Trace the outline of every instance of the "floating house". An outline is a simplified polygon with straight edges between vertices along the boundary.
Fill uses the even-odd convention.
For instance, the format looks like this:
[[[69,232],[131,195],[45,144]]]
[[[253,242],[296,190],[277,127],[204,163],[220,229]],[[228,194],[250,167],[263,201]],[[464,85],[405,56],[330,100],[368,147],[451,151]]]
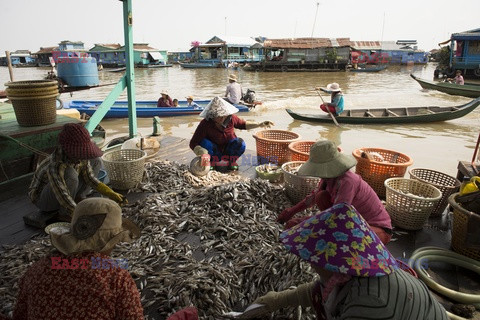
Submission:
[[[352,63],[379,64],[427,64],[429,53],[422,50],[418,50],[416,40],[400,40],[396,41],[352,41]]]
[[[175,51],[173,52],[168,52],[167,55],[167,59],[168,63],[176,63],[189,61],[191,60],[193,56],[193,52],[187,51]]]
[[[264,52],[263,59],[260,63],[250,64],[246,70],[275,71],[333,71],[346,70],[347,66],[350,62],[350,47],[351,43],[349,38],[293,38],[289,39],[266,39],[262,45]]]
[[[126,60],[124,47],[119,44],[95,44],[95,46],[88,51],[91,56],[96,58],[99,64],[100,64],[104,67],[118,67],[125,66]],[[138,67],[167,65],[167,51],[153,48],[143,43],[133,44],[134,54],[134,64]]]
[[[11,63],[13,67],[32,67],[36,65],[36,60],[29,50],[17,50],[14,52],[10,52],[10,57]],[[6,57],[2,57],[1,59],[0,57],[0,65],[5,66],[9,65],[8,64]]]
[[[443,44],[450,42],[450,61],[449,68],[446,72],[448,76],[454,76],[455,70],[463,70],[463,74],[467,76],[472,75],[476,77],[480,77],[480,28],[457,33],[453,33],[449,41],[444,42]]]
[[[261,61],[262,57],[262,46],[254,39],[250,37],[235,37],[229,36],[221,37],[215,36],[203,44],[194,45],[190,51],[193,55],[192,60],[198,63],[203,63],[218,64],[227,67],[232,63],[237,63],[242,64]]]
[[[88,50],[89,54],[96,59],[98,64],[104,66],[102,67],[106,67],[115,68],[121,66],[125,66],[125,54],[123,50],[121,50],[122,46],[118,44],[95,44],[94,47]]]
[[[57,46],[53,46],[55,47],[40,47],[40,50],[33,54],[36,56],[36,65],[39,66],[50,66],[50,58],[52,58],[54,52],[59,51],[59,47]]]

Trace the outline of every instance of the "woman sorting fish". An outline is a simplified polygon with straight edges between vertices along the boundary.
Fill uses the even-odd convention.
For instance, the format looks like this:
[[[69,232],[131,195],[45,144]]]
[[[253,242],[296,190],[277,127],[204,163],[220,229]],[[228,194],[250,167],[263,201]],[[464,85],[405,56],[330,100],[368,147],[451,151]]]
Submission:
[[[253,302],[264,306],[263,313],[269,313],[285,307],[312,307],[318,319],[380,319],[407,320],[411,319],[434,320],[448,319],[445,309],[430,293],[426,285],[416,278],[399,268],[396,260],[369,226],[362,216],[351,205],[340,203],[320,213],[281,233],[280,240],[287,250],[309,263],[321,278],[308,283],[300,285],[296,288],[278,292],[271,291]]]
[[[390,241],[392,234],[391,218],[375,192],[359,175],[349,170],[356,165],[356,159],[351,155],[346,155],[338,151],[337,147],[333,142],[326,140],[318,141],[311,146],[309,160],[302,165],[298,171],[298,175],[320,177],[321,179],[316,190],[315,190],[303,200],[294,206],[286,209],[277,218],[277,222],[286,223],[286,229],[309,217],[297,218],[291,219],[295,214],[315,205],[321,210],[329,209],[332,205],[344,202],[354,206],[367,222],[383,243],[386,244]]]
[[[260,127],[264,128],[268,128],[274,125],[272,121],[264,121],[259,123],[252,121],[246,121],[235,115],[239,111],[236,107],[219,97],[215,97],[207,106],[199,116],[203,118],[196,129],[192,137],[189,145],[196,155],[202,159],[202,166],[209,166],[213,169],[223,166],[230,170],[238,170],[237,160],[245,151],[246,145],[243,139],[237,137],[235,133],[235,128],[243,130],[248,130]]]

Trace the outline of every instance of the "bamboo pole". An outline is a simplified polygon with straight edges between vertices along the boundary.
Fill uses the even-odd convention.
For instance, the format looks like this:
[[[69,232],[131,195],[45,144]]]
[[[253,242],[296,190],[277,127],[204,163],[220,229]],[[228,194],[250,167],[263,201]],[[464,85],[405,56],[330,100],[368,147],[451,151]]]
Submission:
[[[13,70],[11,62],[10,53],[9,51],[5,51],[7,61],[8,69],[9,69],[10,81],[12,81],[13,83],[14,79],[13,74]]]

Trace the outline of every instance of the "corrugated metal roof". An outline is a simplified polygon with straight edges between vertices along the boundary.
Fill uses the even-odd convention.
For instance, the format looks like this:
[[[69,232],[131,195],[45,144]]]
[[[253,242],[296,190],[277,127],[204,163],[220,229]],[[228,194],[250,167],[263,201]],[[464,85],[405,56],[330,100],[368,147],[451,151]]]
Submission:
[[[377,50],[381,49],[381,42],[379,41],[352,41],[352,48],[359,50]]]
[[[152,47],[151,48],[148,44],[142,43],[138,43],[140,44],[133,44],[133,46],[134,50],[141,51],[158,51],[160,50]]]
[[[254,39],[250,37],[228,36],[223,36],[221,37],[217,36],[213,36],[206,44],[220,43],[225,44],[229,46],[240,46],[249,47],[257,43],[258,42]],[[211,40],[216,40],[215,42],[209,43],[209,41],[213,41]]]
[[[59,49],[58,45],[53,47],[40,47],[40,50],[35,53],[36,54],[48,54],[53,52],[51,51],[58,51]]]
[[[121,48],[123,46],[118,43],[116,44],[95,44],[95,46],[99,46],[107,48],[116,50],[117,49]]]
[[[328,47],[336,47],[351,46],[351,42],[349,38],[335,38],[331,39],[327,38],[292,38],[288,39],[269,39],[265,40],[263,44],[265,48],[283,48],[304,49],[308,49]]]

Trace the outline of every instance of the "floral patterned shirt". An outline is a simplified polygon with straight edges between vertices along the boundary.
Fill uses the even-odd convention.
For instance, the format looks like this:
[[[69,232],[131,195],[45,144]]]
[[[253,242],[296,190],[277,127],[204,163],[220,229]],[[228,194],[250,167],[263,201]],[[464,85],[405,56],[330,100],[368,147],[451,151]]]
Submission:
[[[135,283],[127,270],[115,264],[98,264],[98,261],[110,261],[114,259],[99,253],[86,253],[74,256],[66,256],[59,253],[56,256],[52,255],[33,264],[21,279],[19,286],[19,294],[12,319],[104,319],[144,319],[139,293]]]

